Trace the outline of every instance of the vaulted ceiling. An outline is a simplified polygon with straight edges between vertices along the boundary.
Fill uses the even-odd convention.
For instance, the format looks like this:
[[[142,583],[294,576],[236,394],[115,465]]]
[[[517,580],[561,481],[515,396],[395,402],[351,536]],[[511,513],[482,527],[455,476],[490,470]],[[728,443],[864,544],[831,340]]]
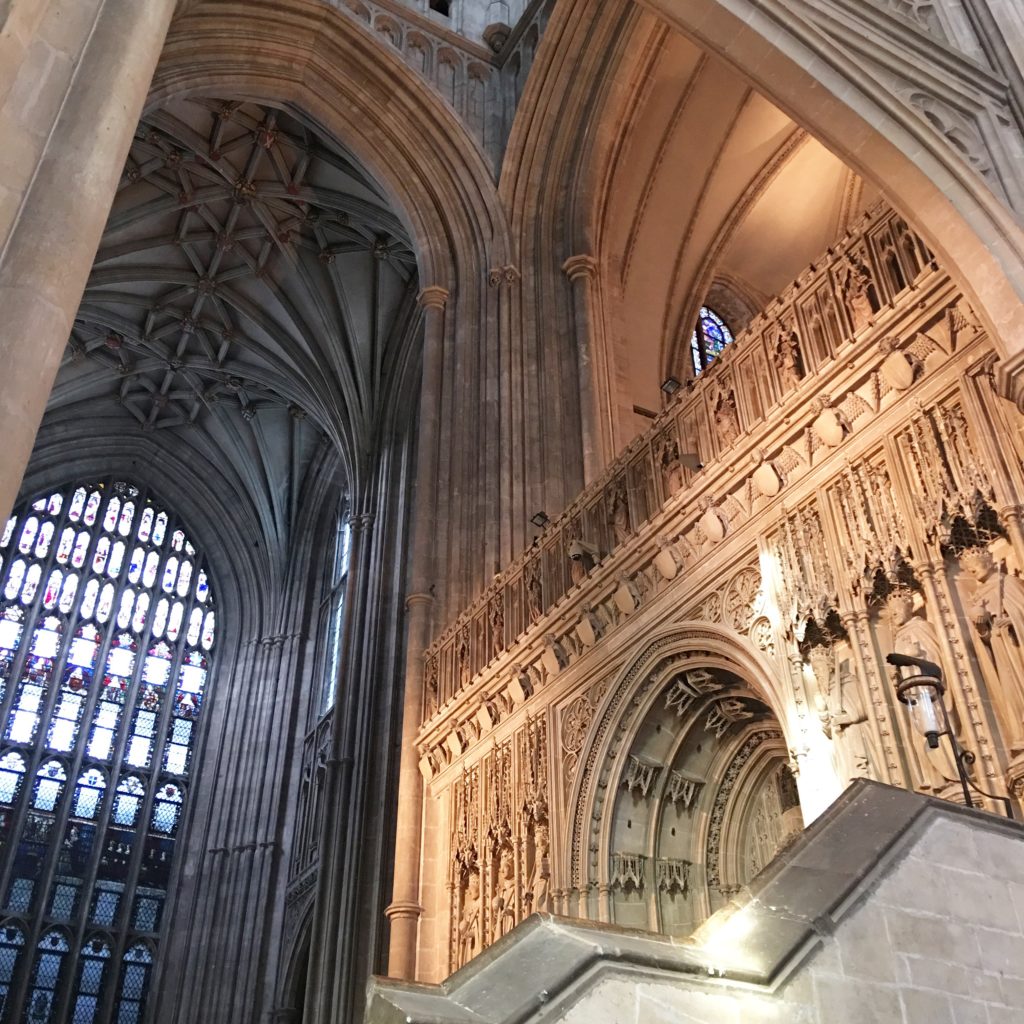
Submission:
[[[620,106],[607,107],[608,160],[597,229],[622,377],[628,384],[630,401],[648,409],[660,408],[659,384],[669,372],[683,378],[687,346],[700,302],[716,284],[726,284],[756,310],[781,291],[845,229],[873,197],[844,164],[752,88],[733,69],[652,18],[640,18],[629,51],[632,61]]]
[[[95,429],[97,419],[121,431],[166,434],[169,444],[190,445],[235,482],[274,531],[285,528],[286,509],[278,507],[283,482],[305,464],[323,434],[338,448],[350,477],[372,446],[398,378],[404,375],[418,326],[416,261],[405,229],[378,187],[345,151],[292,113],[235,101],[202,98],[176,101],[147,113],[140,124],[51,399],[47,420],[60,420],[68,431]]]

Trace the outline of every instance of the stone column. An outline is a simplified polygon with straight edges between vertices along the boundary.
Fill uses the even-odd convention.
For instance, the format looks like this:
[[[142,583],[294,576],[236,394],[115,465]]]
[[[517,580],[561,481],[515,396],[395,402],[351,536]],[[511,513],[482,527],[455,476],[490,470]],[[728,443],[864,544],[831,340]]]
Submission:
[[[0,518],[6,517],[14,501],[103,230],[177,0],[78,0],[68,3],[17,0],[0,30],[0,120],[7,150],[0,160],[0,360],[3,371],[0,392]]]
[[[438,469],[438,422],[442,384],[445,307],[449,293],[439,286],[425,288],[418,299],[424,311],[424,343],[411,584],[411,592],[407,599],[407,635],[398,810],[396,826],[393,899],[386,912],[391,924],[388,971],[392,977],[412,980],[415,976],[418,921],[424,910],[419,901],[419,877],[423,792],[415,741],[421,723],[424,704],[424,651],[429,641],[433,600],[431,589],[434,570],[434,547],[436,496]]]
[[[562,266],[572,285],[575,314],[585,483],[589,484],[599,476],[615,456],[615,392],[611,364],[606,348],[597,295],[597,262],[592,256],[580,255],[567,260]]]

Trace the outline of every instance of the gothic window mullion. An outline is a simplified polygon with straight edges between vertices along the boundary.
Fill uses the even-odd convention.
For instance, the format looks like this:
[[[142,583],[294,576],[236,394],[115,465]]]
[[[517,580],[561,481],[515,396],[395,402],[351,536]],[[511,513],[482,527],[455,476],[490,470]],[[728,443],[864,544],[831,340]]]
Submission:
[[[71,523],[69,518],[71,502],[64,502],[43,564],[37,593],[27,608],[21,640],[11,666],[3,700],[0,704],[0,736],[5,732],[17,695],[21,688],[21,681],[31,644],[31,639],[39,623],[46,615],[42,601],[37,599],[40,591],[45,589],[55,561],[62,533]],[[47,514],[37,512],[30,504],[22,516],[17,517],[17,524],[8,546],[0,578],[0,582],[4,581],[14,562],[20,558],[31,562],[35,541],[28,554],[23,554],[17,549],[21,534],[30,518],[35,514],[45,521]],[[0,586],[0,607],[21,603],[18,595],[11,599],[5,598]]]
[[[126,712],[119,723],[113,747],[109,758],[102,760],[89,757],[87,752],[88,734],[82,734],[78,747],[79,772],[87,765],[101,767],[108,765],[108,780],[102,807],[97,819],[105,824],[101,830],[98,826],[82,886],[82,896],[94,893],[110,825],[114,803],[118,795],[118,788],[124,779],[143,774],[123,764],[124,751],[131,730],[132,714],[128,710],[137,702],[142,686],[146,652],[152,639],[152,624],[155,607],[151,607],[138,640],[139,650],[132,673],[132,680],[125,697]],[[124,631],[118,628],[115,616],[102,651],[102,659],[96,660],[97,670],[102,676],[99,686],[95,687],[89,717],[90,722],[103,689],[108,655],[115,637]],[[91,922],[89,901],[83,900],[76,915],[76,948],[81,948],[86,933],[97,926]],[[130,863],[126,875],[125,888],[121,895],[118,919],[124,912],[125,896],[132,877],[132,867]],[[122,952],[116,937],[113,943],[112,963],[116,965]],[[158,563],[156,578],[160,579],[163,568],[170,555],[169,551]],[[123,588],[115,593],[114,607],[118,606]],[[146,507],[140,496],[140,507]]]
[[[6,1012],[18,1021],[24,1011],[47,1024],[113,1019],[141,1024],[145,994],[157,968],[156,952],[180,867],[173,857],[181,841],[192,758],[202,730],[201,709],[214,660],[215,604],[204,564],[181,524],[135,487],[110,481],[53,495],[38,509],[19,510],[3,557],[0,586],[15,595],[0,602],[12,666],[3,704],[5,732],[27,669],[37,674],[44,692],[29,693],[12,735],[25,741],[0,745],[7,803],[2,808],[7,849],[0,895],[21,920],[22,950],[9,988]],[[26,872],[13,904],[7,895],[16,870]],[[51,615],[60,627],[34,636]],[[117,853],[104,862],[108,844],[117,844]],[[40,521],[25,534],[25,524],[34,514]],[[60,979],[54,984],[54,965],[60,963]]]
[[[62,839],[66,835],[78,779],[82,771],[89,726],[103,686],[95,684],[97,672],[102,672],[113,640],[117,633],[116,623],[117,609],[126,586],[131,554],[122,560],[120,570],[112,577],[104,571],[83,574],[84,580],[100,579],[100,590],[107,582],[114,585],[114,596],[105,635],[100,643],[95,656],[92,681],[78,717],[78,727],[69,752],[50,750],[47,726],[53,721],[57,702],[62,694],[67,663],[72,641],[83,622],[80,604],[76,603],[65,628],[66,633],[59,656],[55,663],[50,690],[42,716],[42,728],[36,745],[31,778],[46,759],[54,757],[67,761],[68,778],[64,795],[53,822],[53,835]],[[52,895],[56,872],[62,849],[60,844],[54,842],[49,850],[33,897],[40,902],[40,913],[43,919],[63,923],[67,919],[54,917],[47,909]],[[97,541],[104,536],[117,536],[116,524],[113,531],[105,531],[102,524],[102,515],[98,513],[96,533],[88,549],[86,564],[91,564]],[[80,896],[91,891],[91,873],[81,879]],[[101,510],[115,494],[114,489],[105,487],[101,491],[105,500],[101,500]],[[113,791],[114,773],[111,767],[108,780],[107,796]],[[144,500],[141,494],[135,500],[142,507]],[[3,878],[4,894],[10,878]],[[13,856],[9,867],[13,869]]]
[[[176,682],[188,645],[181,644],[172,663],[171,672],[166,685],[166,698],[158,716],[152,758],[148,773],[149,784],[140,810],[138,831],[139,841],[133,851],[122,898],[121,917],[125,924],[123,935],[135,930],[132,925],[131,918],[148,836],[151,831],[151,822],[159,778],[165,774],[162,769],[163,757],[173,713]],[[189,602],[184,618],[186,622],[197,603],[193,597]],[[127,770],[122,763],[122,772]]]
[[[110,759],[110,773],[109,796],[112,807],[117,795],[117,787],[127,779],[138,776],[149,781],[136,821],[135,831],[137,840],[133,847],[126,870],[115,921],[120,922],[122,929],[127,929],[131,912],[129,899],[133,893],[145,840],[146,809],[151,801],[156,776],[152,771],[159,742],[159,724],[156,726],[149,769],[128,764],[125,759],[139,710],[147,655],[152,637],[153,613],[148,618],[134,669],[132,682],[125,699],[125,712],[119,727]],[[102,839],[96,844],[92,866],[94,886],[98,875],[98,869],[113,821],[113,813],[109,811],[104,817],[105,825]],[[164,707],[157,719],[159,723],[171,701],[171,688],[185,645],[179,642],[165,686]],[[158,563],[157,580],[162,579],[168,562],[173,555],[168,539],[166,555]],[[114,962],[119,963],[127,943],[123,935],[114,944]],[[172,536],[176,525],[173,519],[168,520],[167,537]]]
[[[67,617],[60,652],[55,660],[46,701],[40,713],[41,722],[38,734],[28,758],[27,780],[33,780],[44,761],[55,758],[67,764],[68,780],[64,789],[73,791],[79,769],[82,726],[89,718],[97,696],[96,688],[87,696],[79,717],[79,731],[73,742],[71,751],[55,751],[49,748],[47,726],[52,720],[55,708],[63,687],[63,676],[66,670],[70,643],[82,621],[78,604]],[[6,906],[6,897],[15,863],[16,851],[12,848],[0,873],[0,897]],[[71,798],[66,791],[54,819],[54,834],[63,834]],[[32,798],[23,793],[11,830],[12,835],[19,835]],[[50,874],[47,865],[43,871],[37,893],[47,894],[45,886]],[[97,660],[105,659],[109,637],[100,644]],[[47,863],[55,859],[56,849],[51,849]],[[24,789],[30,791],[32,786],[26,785]],[[3,749],[18,749],[12,746]]]

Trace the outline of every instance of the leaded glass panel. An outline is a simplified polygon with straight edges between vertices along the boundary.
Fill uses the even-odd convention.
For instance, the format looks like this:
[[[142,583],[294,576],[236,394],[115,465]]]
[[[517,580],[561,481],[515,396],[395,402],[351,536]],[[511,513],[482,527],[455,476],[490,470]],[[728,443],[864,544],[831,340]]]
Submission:
[[[188,793],[186,788],[215,638],[215,604],[202,558],[179,522],[131,484],[111,482],[68,489],[32,501],[8,520],[0,540],[0,912],[19,915],[26,927],[0,929],[0,1019],[41,1024],[141,1023],[172,877],[175,846]],[[96,926],[106,930],[101,938],[85,931]]]
[[[722,318],[711,307],[703,306],[699,309],[698,322],[691,339],[691,353],[695,374],[702,372],[733,340],[733,334]]]

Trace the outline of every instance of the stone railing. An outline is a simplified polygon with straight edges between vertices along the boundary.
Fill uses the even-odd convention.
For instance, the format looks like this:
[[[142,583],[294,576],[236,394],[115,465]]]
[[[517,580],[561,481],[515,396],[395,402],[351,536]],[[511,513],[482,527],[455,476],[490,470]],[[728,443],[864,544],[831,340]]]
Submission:
[[[512,29],[493,38],[495,50],[445,26],[440,19],[414,9],[399,0],[326,0],[331,6],[363,23],[401,56],[402,60],[439,92],[492,161],[498,160],[508,137],[517,104],[534,58],[539,39],[547,20],[549,5],[545,0],[533,0]]]
[[[723,476],[749,475],[763,496],[779,492],[788,472],[792,447],[769,460],[750,441],[767,430],[767,419],[802,409],[822,428],[834,420],[838,430],[870,408],[869,400],[852,393],[835,405],[825,392],[866,338],[882,341],[897,302],[904,308],[915,290],[944,278],[924,244],[895,212],[881,206],[865,214],[862,224],[813,265],[746,328],[706,372],[681,391],[660,415],[535,541],[425,652],[425,723],[444,712],[487,666],[520,650],[527,635],[543,635],[543,619],[568,595],[579,592],[639,532],[667,507],[684,508],[707,538],[727,531],[733,515],[729,502]],[[556,637],[549,637],[544,657],[554,671],[569,656]],[[680,556],[666,545],[660,570],[667,579],[674,575]],[[616,601],[627,612],[634,583],[619,580]],[[877,372],[867,382],[868,389],[886,386]],[[523,674],[516,692],[529,693],[531,681]],[[583,633],[600,635],[602,625],[595,620]],[[747,453],[742,470],[736,462],[741,450]]]

